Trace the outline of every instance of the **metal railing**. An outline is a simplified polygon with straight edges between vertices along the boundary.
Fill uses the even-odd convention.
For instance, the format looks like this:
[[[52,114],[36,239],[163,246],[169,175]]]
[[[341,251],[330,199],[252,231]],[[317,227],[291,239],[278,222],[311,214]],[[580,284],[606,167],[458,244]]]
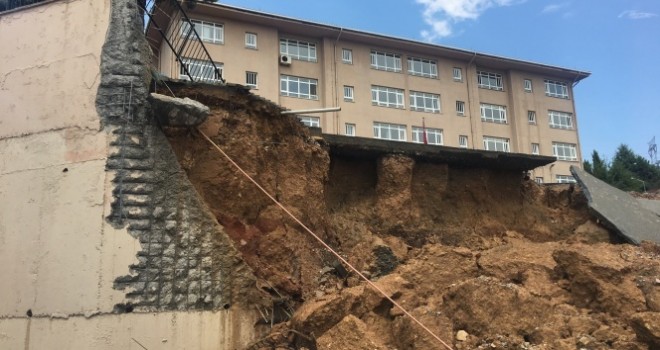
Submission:
[[[143,10],[145,21],[145,35],[149,36],[153,31],[157,31],[172,52],[179,66],[179,77],[196,82],[225,83],[222,70],[212,59],[195,25],[201,25],[201,22],[190,19],[179,1],[175,0],[138,0],[138,6]],[[163,24],[169,22],[169,26],[164,28]],[[150,42],[151,47],[154,47],[154,43]],[[160,50],[159,46],[154,49]]]

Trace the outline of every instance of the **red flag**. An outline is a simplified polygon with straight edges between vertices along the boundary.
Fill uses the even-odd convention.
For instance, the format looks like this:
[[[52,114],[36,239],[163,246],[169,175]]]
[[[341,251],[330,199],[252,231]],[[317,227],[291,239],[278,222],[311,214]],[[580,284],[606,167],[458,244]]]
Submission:
[[[426,128],[425,127],[425,118],[423,118],[423,142],[425,145],[428,144]]]

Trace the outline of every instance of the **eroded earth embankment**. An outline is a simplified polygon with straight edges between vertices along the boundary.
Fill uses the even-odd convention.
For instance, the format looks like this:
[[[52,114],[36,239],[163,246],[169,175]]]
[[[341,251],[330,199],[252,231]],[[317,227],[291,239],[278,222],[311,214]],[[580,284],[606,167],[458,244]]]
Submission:
[[[258,182],[338,252],[444,340],[457,349],[660,349],[660,249],[650,243],[637,247],[621,243],[589,215],[584,197],[579,188],[569,185],[538,185],[514,171],[467,168],[427,162],[400,155],[364,156],[333,155],[323,141],[315,139],[294,117],[280,115],[280,108],[239,89],[178,86],[174,93],[198,100],[211,108],[212,115],[200,128]],[[439,349],[444,348],[388,301],[359,280],[244,177],[195,130],[168,128],[164,129],[188,177],[259,278],[261,288],[272,296],[273,308],[262,312],[264,324],[274,323],[270,334],[253,344],[250,349]]]

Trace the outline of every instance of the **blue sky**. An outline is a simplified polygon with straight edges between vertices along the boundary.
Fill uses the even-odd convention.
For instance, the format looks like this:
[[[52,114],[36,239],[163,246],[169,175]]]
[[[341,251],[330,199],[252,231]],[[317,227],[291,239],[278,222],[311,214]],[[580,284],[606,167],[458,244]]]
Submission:
[[[460,48],[592,72],[592,76],[579,83],[575,88],[577,116],[583,155],[588,160],[594,148],[607,159],[612,158],[619,144],[626,143],[638,154],[647,157],[648,143],[654,135],[660,144],[660,0],[573,0],[565,1],[535,0],[343,0],[320,1],[300,0],[224,0],[220,3],[286,16],[355,29],[423,41]]]

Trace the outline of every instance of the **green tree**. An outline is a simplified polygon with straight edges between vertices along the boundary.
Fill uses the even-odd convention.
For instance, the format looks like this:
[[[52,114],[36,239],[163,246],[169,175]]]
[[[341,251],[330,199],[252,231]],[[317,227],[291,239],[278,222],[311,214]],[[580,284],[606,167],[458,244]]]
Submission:
[[[584,161],[583,164],[585,170],[596,177],[606,182],[608,178],[608,164],[600,156],[595,149],[592,153],[592,158],[591,162],[587,160]]]
[[[626,145],[622,144],[618,148],[610,167],[607,175],[608,183],[620,189],[628,191],[639,191],[660,188],[660,169],[652,164],[645,158],[636,154]],[[595,174],[596,168],[594,163],[593,168]]]

